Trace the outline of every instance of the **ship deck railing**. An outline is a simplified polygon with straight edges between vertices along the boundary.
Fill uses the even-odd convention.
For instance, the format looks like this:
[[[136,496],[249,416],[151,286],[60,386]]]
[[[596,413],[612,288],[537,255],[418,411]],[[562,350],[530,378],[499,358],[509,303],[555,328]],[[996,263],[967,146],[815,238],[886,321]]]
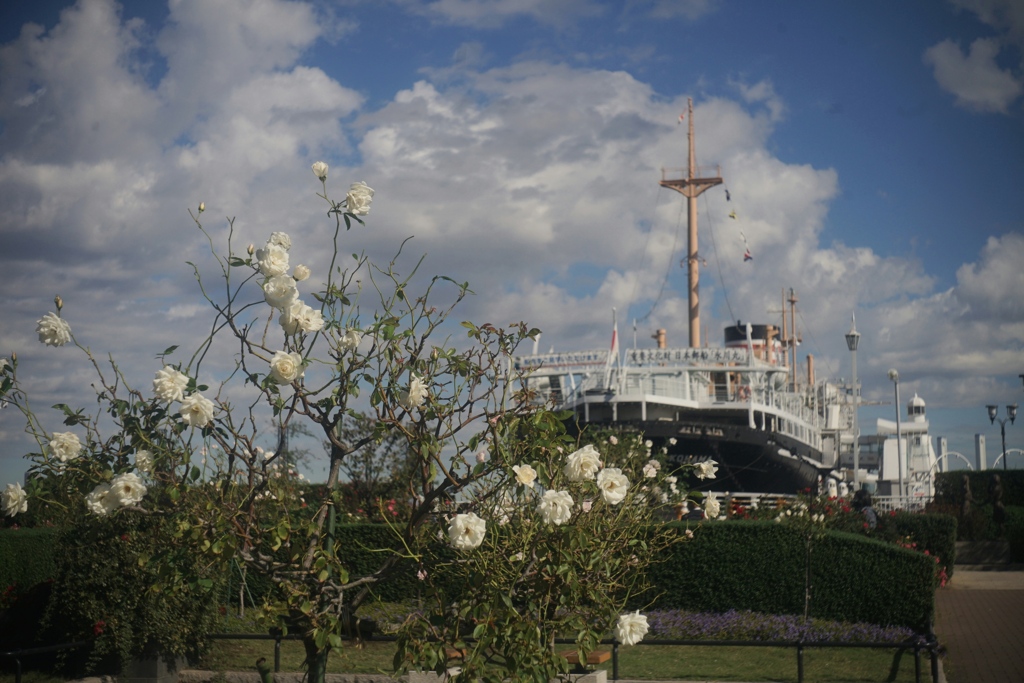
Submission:
[[[809,394],[793,394],[733,381],[729,372],[717,373],[693,369],[681,369],[675,373],[658,372],[654,373],[634,368],[623,368],[589,374],[571,389],[561,385],[560,408],[571,409],[588,400],[588,396],[613,396],[616,402],[662,403],[697,408],[716,407],[749,410],[751,401],[756,412],[774,414],[772,429],[808,444],[817,449],[821,448],[821,431],[825,423],[814,401],[809,399]],[[724,381],[714,382],[712,374],[724,374]]]
[[[924,512],[927,506],[934,498],[930,496],[921,495],[889,496],[874,495],[872,498],[872,504],[877,513],[885,513],[899,510],[911,512]]]

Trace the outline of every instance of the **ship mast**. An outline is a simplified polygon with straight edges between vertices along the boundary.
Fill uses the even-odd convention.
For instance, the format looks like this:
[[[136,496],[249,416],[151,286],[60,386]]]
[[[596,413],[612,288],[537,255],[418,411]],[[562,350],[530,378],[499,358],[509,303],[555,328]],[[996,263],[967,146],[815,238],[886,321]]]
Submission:
[[[697,197],[708,189],[723,182],[718,167],[714,177],[698,177],[699,171],[696,164],[693,110],[692,98],[688,98],[688,134],[689,162],[685,178],[666,178],[666,169],[662,169],[662,178],[660,186],[675,190],[687,197],[688,213],[688,253],[687,257],[689,302],[689,347],[700,347],[700,341],[698,234],[697,225]]]

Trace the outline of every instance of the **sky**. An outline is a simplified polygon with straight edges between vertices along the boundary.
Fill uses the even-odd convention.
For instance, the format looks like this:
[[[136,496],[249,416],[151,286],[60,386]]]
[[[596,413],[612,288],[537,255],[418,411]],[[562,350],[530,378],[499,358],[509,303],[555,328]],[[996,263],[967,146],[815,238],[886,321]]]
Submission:
[[[856,314],[863,432],[896,410],[888,368],[899,369],[901,403],[917,393],[927,402],[932,434],[973,459],[975,433],[986,435],[990,462],[999,451],[999,425],[989,425],[984,405],[1022,402],[1024,360],[1024,4],[1011,0],[864,2],[685,0],[239,0],[204,1],[9,0],[0,4],[0,354],[18,353],[19,375],[50,431],[64,430],[53,403],[93,407],[92,371],[78,350],[41,346],[34,327],[59,293],[76,338],[101,358],[111,353],[136,386],[147,387],[160,363],[154,356],[173,343],[194,348],[211,320],[187,261],[213,266],[188,210],[205,201],[204,225],[222,240],[233,217],[237,241],[261,244],[274,229],[287,231],[316,279],[328,269],[325,242],[331,231],[310,165],[320,159],[330,164],[329,187],[339,198],[353,181],[364,181],[377,191],[366,226],[347,233],[345,246],[386,261],[410,235],[400,263],[408,268],[424,253],[423,271],[469,282],[475,295],[457,309],[456,319],[500,325],[522,320],[542,330],[541,351],[607,348],[614,307],[624,345],[649,346],[654,329],[666,328],[670,347],[687,344],[684,204],[681,196],[658,186],[662,169],[686,166],[686,130],[678,116],[693,99],[698,165],[720,168],[725,183],[700,197],[701,324],[712,344],[734,320],[776,323],[784,289],[799,295],[800,354],[813,353],[818,377],[850,378],[850,358],[843,337]],[[21,480],[29,447],[20,413],[0,409],[0,483]],[[1006,426],[1007,448],[1024,448],[1024,423]]]

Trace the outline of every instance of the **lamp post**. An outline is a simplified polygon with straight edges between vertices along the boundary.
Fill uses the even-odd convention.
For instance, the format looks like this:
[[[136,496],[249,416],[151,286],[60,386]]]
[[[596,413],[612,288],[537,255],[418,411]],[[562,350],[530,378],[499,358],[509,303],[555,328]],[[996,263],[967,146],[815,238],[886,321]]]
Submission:
[[[904,488],[903,463],[903,455],[900,416],[899,374],[896,369],[890,369],[888,372],[888,377],[894,384],[895,390],[897,442],[898,467],[899,471],[899,492],[900,506],[903,506]]]
[[[855,317],[851,315],[851,331],[844,336],[852,357],[852,373],[854,409],[853,456],[854,478],[854,491],[859,490],[859,402],[860,394],[857,373],[857,351],[860,335],[855,328]]]
[[[987,408],[991,424],[998,420],[1001,426],[1002,452],[1002,456],[1004,467],[1004,471],[1008,469],[1007,463],[1005,429],[1006,422],[1014,423],[1018,407],[1017,404],[1011,404],[1006,406],[1007,418],[997,418],[998,406],[989,404]]]

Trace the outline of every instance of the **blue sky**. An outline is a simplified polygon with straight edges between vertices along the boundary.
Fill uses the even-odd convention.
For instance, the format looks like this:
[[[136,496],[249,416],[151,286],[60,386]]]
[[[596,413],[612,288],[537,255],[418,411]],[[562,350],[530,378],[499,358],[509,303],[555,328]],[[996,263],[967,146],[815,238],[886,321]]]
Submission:
[[[783,287],[798,290],[805,350],[814,354],[819,377],[850,374],[843,336],[854,310],[863,337],[858,366],[867,401],[892,402],[886,369],[898,367],[905,399],[918,392],[928,403],[933,435],[947,435],[952,450],[973,454],[973,433],[985,433],[997,453],[998,427],[989,427],[983,404],[1020,402],[1024,364],[1024,6],[1011,0],[910,1],[897,3],[540,0],[123,2],[35,2],[0,4],[0,268],[0,356],[18,352],[22,378],[43,407],[59,401],[89,405],[89,373],[79,354],[39,346],[33,327],[59,292],[76,335],[97,353],[112,352],[141,387],[153,376],[157,350],[199,339],[206,317],[185,261],[203,252],[185,209],[205,200],[209,217],[235,216],[244,241],[261,242],[271,230],[286,229],[298,243],[314,244],[326,234],[309,165],[323,158],[338,189],[363,179],[378,191],[368,229],[351,235],[356,247],[385,258],[409,234],[428,271],[468,280],[477,293],[458,317],[501,324],[523,319],[542,329],[544,350],[604,347],[614,305],[626,342],[635,317],[641,345],[661,326],[675,345],[685,344],[685,272],[678,268],[679,197],[657,187],[661,168],[685,165],[685,127],[675,124],[689,96],[695,101],[699,162],[720,165],[733,201],[719,187],[701,198],[702,320],[713,342],[733,319],[773,322]],[[20,479],[26,445],[16,413],[0,413],[0,482]],[[892,415],[892,404],[865,408],[861,424]],[[1008,426],[1008,447],[1024,447],[1023,425]],[[743,263],[744,234],[755,259]]]

